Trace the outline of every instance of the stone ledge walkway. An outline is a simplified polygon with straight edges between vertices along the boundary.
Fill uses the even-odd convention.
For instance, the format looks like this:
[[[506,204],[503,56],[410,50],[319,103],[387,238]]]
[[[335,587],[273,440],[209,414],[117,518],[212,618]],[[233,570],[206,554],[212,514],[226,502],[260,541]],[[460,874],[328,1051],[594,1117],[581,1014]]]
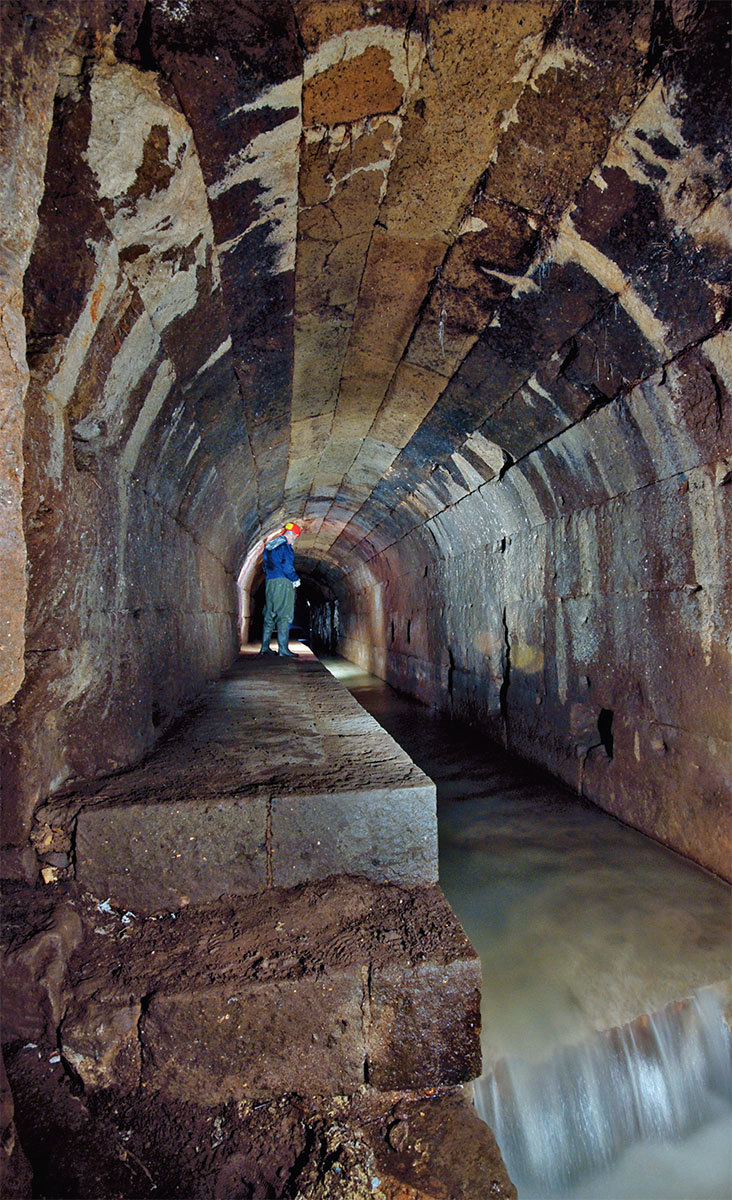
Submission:
[[[250,650],[204,694],[195,711],[138,767],[94,784],[74,798],[76,878],[58,887],[54,913],[34,935],[10,939],[7,1008],[10,1040],[47,1039],[86,1090],[113,1088],[135,1095],[142,1088],[176,1101],[264,1100],[284,1094],[350,1095],[365,1087],[384,1092],[455,1086],[480,1074],[480,962],[437,884],[436,787],[399,746],[303,646],[294,660],[260,657]],[[27,1028],[26,1013],[39,954],[61,957],[54,977],[60,990],[50,1009],[59,1016],[49,1029]],[[16,925],[22,928],[25,901],[19,893]],[[57,927],[66,931],[61,954]]]
[[[85,797],[76,821],[76,879],[93,894],[118,907],[151,914],[211,901],[224,894],[250,894],[269,887],[287,887],[337,874],[350,874],[406,886],[435,883],[438,876],[435,786],[402,749],[302,645],[295,660],[261,657],[249,647],[223,678],[210,686],[192,714],[138,767],[107,780]]]

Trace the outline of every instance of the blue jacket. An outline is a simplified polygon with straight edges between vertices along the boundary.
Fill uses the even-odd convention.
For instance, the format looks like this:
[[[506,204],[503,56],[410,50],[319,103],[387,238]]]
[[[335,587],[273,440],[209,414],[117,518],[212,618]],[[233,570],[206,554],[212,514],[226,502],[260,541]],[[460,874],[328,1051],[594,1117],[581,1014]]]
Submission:
[[[285,578],[294,583],[298,581],[298,577],[294,569],[294,551],[284,535],[280,534],[268,542],[264,548],[263,555],[263,566],[266,579]]]

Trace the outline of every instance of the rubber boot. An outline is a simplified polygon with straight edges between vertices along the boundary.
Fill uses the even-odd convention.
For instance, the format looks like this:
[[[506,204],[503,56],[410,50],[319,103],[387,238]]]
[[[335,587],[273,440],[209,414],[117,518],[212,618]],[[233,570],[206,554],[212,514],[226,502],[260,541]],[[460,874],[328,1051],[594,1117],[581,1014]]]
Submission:
[[[291,617],[288,615],[283,615],[279,617],[277,624],[277,638],[279,650],[279,657],[292,658],[298,657],[289,651],[289,630]]]
[[[262,643],[260,651],[260,656],[267,655],[273,653],[270,649],[270,645],[273,629],[272,624],[265,624],[263,628]]]

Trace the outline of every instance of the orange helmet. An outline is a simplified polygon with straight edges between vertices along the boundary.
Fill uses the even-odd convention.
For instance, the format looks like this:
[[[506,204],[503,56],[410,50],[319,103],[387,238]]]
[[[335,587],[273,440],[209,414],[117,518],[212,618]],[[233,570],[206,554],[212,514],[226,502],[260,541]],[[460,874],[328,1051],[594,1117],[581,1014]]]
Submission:
[[[296,523],[292,522],[287,522],[284,527],[285,532],[292,531],[298,538],[301,534],[301,529]]]

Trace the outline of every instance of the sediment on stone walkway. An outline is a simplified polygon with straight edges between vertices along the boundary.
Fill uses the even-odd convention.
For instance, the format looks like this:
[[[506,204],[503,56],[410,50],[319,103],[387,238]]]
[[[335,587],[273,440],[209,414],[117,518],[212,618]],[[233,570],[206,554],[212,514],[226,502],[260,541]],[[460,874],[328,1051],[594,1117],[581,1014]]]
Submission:
[[[74,837],[76,875],[40,891],[17,883],[5,894],[6,1009],[4,1053],[16,1106],[16,1125],[35,1172],[34,1194],[89,1196],[338,1196],[427,1197],[443,1193],[429,1158],[446,1136],[456,1137],[453,1172],[451,1196],[473,1196],[479,1173],[500,1197],[515,1195],[490,1134],[475,1127],[462,1086],[480,1073],[480,964],[437,885],[435,786],[309,652],[290,662],[244,655],[155,753],[133,770],[96,782],[45,807],[44,820]],[[205,1158],[189,1161],[174,1185],[164,1131],[169,1123],[182,1147],[188,1137],[205,1148]],[[66,1156],[56,1178],[45,1144],[85,1132],[74,1163]]]

